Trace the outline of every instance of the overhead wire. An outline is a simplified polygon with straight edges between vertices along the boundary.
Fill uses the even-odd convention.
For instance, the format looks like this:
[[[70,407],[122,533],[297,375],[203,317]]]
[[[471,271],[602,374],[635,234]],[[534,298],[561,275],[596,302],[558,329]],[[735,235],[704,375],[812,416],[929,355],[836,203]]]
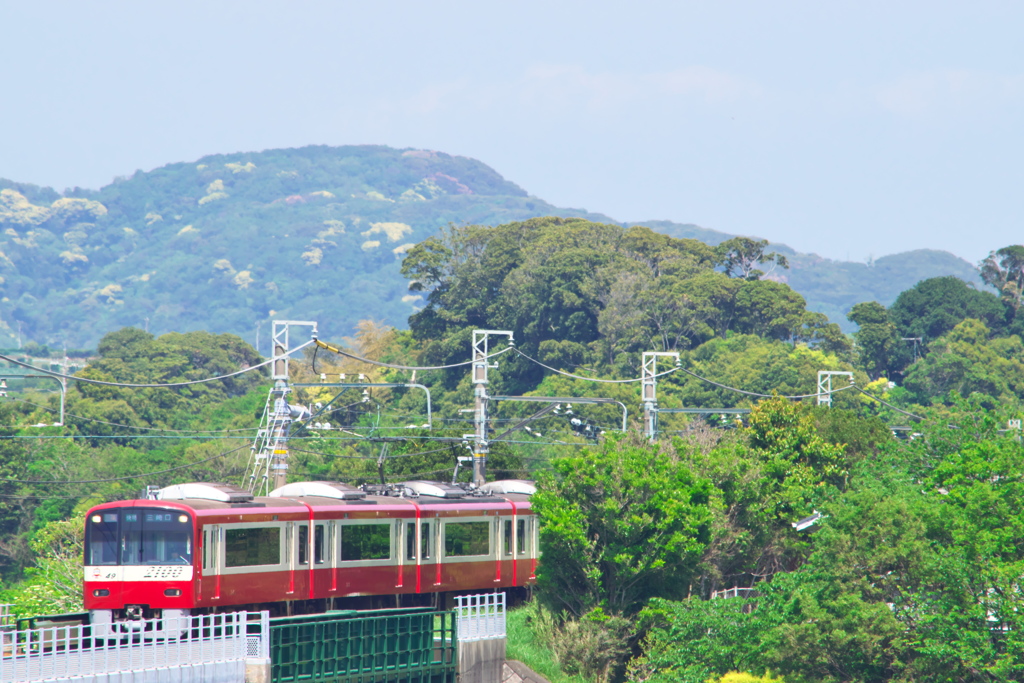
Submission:
[[[355,459],[372,460],[377,461],[378,455],[359,455],[355,456],[343,455],[338,455],[308,450],[289,447],[289,451],[340,459]],[[388,454],[387,459],[419,456],[432,454],[441,452],[450,451],[450,448],[444,448],[412,453],[392,454]]]
[[[194,467],[228,455],[248,447],[248,442],[240,446],[204,459],[190,463],[166,469],[118,477],[94,479],[90,480],[74,480],[70,481],[58,480],[42,480],[0,479],[0,483],[15,483],[35,485],[69,485],[82,484],[105,483],[115,481],[122,481],[152,476]]]
[[[133,434],[112,435],[108,434],[99,435],[89,434],[43,434],[37,435],[19,434],[0,435],[0,440],[11,439],[88,439],[172,439],[187,440],[191,439],[214,440],[229,440],[247,438],[241,435],[233,436],[206,436],[197,434],[191,435],[167,435]]]
[[[435,366],[409,366],[387,363],[366,358],[357,355],[329,345],[318,340],[314,340],[318,347],[355,360],[369,364],[393,369],[423,371],[449,369],[473,364],[473,363],[485,361],[502,355],[514,349],[516,347],[509,346],[501,350],[478,359],[472,359],[467,361],[451,364]]]
[[[201,384],[227,379],[250,372],[271,364],[280,359],[289,356],[314,343],[315,341],[311,340],[285,352],[280,356],[276,356],[260,363],[234,372],[219,376],[195,380],[167,383],[136,383],[112,382],[73,375],[67,375],[32,365],[0,353],[0,359],[17,365],[55,377],[59,377],[68,380],[104,386],[131,388],[171,388]]]
[[[862,394],[896,411],[919,421],[923,421],[927,418],[923,417],[897,407],[880,398],[868,393],[857,386],[858,391]]]
[[[19,499],[24,500],[30,498],[36,500],[78,500],[84,496],[57,496],[28,494],[0,494],[0,499]]]
[[[257,428],[247,428],[212,430],[182,430],[169,428],[147,427],[110,422],[89,417],[65,412],[65,418],[69,417],[94,422],[111,426],[148,431],[156,431],[180,433],[187,434],[208,433],[251,432]],[[10,400],[16,401],[50,411],[54,411],[53,408],[15,397],[9,396]]]
[[[684,368],[678,368],[682,372],[702,381],[730,391],[746,395],[762,398],[776,398],[795,399],[812,398],[818,396],[835,394],[857,387],[852,383],[847,386],[825,392],[821,392],[809,394],[795,395],[766,394],[748,391],[713,381]]]
[[[519,355],[543,368],[561,375],[576,379],[600,383],[610,383],[619,384],[641,382],[646,378],[636,378],[617,380],[594,378],[578,375],[560,370],[547,365],[536,359],[526,354],[516,347],[515,350]],[[681,368],[674,368],[651,376],[651,378],[655,378],[670,374]]]

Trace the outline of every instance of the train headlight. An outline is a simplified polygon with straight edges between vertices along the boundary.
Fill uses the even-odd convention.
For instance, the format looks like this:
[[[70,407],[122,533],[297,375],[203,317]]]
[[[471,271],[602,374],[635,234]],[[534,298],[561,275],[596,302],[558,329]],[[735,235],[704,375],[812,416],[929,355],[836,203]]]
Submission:
[[[93,592],[94,597],[106,597],[110,595],[109,589],[95,589]]]
[[[186,523],[189,519],[187,515],[180,515],[178,519],[179,523]]]
[[[99,523],[102,521],[102,517],[100,515],[96,514],[91,517],[91,521],[94,523]]]
[[[182,592],[181,589],[175,588],[169,588],[164,590],[164,595],[168,597],[176,597],[181,596]]]

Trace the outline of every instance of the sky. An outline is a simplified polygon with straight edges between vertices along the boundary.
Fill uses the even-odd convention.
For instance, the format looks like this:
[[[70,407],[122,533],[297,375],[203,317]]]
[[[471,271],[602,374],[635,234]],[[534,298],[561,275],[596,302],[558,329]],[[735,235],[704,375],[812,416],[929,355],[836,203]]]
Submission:
[[[18,2],[0,0],[0,177],[56,187],[101,187],[117,177],[211,154],[319,144],[373,144],[430,149],[479,159],[534,195],[559,206],[583,208],[623,221],[668,220],[765,238],[831,258],[858,261],[916,248],[946,249],[974,263],[996,248],[1024,241],[1024,50],[1020,49],[1024,4],[1017,2],[785,2],[603,2],[333,1]]]

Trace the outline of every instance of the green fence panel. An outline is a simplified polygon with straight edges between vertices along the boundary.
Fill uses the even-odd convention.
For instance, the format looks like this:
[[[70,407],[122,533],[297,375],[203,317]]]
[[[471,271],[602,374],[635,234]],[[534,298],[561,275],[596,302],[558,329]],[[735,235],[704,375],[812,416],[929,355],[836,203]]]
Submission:
[[[272,674],[273,683],[450,683],[454,683],[457,663],[455,621],[453,613],[412,609],[369,612],[341,612],[273,619],[270,626]]]

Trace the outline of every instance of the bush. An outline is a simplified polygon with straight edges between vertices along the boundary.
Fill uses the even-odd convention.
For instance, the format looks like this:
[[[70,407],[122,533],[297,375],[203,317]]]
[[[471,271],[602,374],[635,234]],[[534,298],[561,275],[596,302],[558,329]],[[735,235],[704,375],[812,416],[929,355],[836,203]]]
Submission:
[[[538,611],[535,623],[536,632],[550,644],[556,659],[564,672],[570,675],[580,675],[588,680],[603,683],[620,679],[630,647],[630,642],[634,634],[634,624],[628,619],[606,614],[598,607],[577,621],[570,618],[560,621],[548,611]]]

